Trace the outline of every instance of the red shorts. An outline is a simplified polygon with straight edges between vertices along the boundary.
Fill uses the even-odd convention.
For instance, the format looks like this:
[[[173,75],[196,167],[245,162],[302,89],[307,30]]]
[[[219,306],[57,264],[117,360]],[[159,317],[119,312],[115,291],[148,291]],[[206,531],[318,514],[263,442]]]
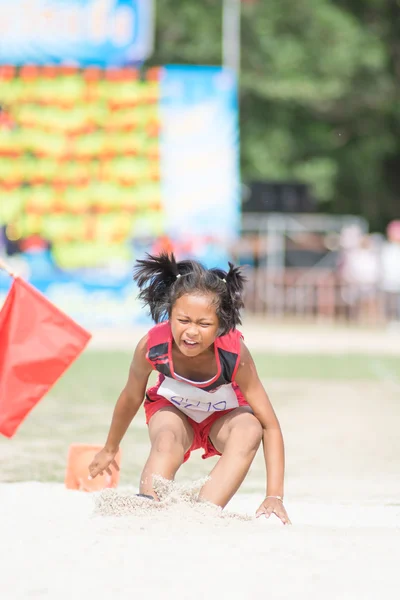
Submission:
[[[200,423],[197,422],[185,415],[193,430],[194,435],[192,444],[189,450],[184,454],[184,463],[188,460],[192,451],[202,448],[206,452],[201,456],[204,459],[217,455],[220,457],[221,453],[217,451],[210,440],[209,435],[212,425],[219,419],[225,415],[236,409],[234,408],[213,413],[206,419]],[[157,393],[159,385],[147,390],[144,406],[146,418],[146,423],[148,424],[152,416],[162,408],[174,406],[167,399]],[[239,406],[249,406],[244,398],[238,386],[234,384],[234,389],[238,399]]]

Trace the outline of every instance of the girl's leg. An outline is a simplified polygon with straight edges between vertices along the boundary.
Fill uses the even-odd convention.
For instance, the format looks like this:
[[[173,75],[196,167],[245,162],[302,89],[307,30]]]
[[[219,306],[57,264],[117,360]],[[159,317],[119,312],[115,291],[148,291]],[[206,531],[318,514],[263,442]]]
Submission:
[[[151,451],[141,476],[140,485],[140,493],[157,497],[153,487],[153,475],[159,475],[166,479],[174,479],[176,473],[183,462],[185,453],[190,449],[193,441],[193,430],[185,415],[173,406],[162,408],[152,416],[148,425],[151,444]]]
[[[200,492],[199,499],[224,507],[238,490],[246,475],[256,454],[262,438],[262,426],[248,407],[239,407],[216,421],[211,428],[209,437],[214,446],[222,455],[212,471],[208,480]]]

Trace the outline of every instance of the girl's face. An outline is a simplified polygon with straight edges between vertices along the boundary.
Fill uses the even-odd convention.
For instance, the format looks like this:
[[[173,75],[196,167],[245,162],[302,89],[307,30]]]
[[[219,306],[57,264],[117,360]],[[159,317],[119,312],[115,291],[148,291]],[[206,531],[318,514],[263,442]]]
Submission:
[[[218,332],[219,326],[218,318],[216,313],[213,295],[191,295],[187,294],[180,297],[173,306],[170,318],[170,323],[173,337],[176,345],[183,354],[189,357],[193,357],[197,356],[211,346],[214,342]]]

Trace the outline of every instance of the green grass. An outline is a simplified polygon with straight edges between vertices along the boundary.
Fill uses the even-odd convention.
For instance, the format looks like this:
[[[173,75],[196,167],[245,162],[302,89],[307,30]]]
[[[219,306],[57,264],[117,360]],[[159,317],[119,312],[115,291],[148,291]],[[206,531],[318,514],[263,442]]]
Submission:
[[[396,379],[396,374],[400,374],[400,357],[392,356],[356,355],[352,354],[332,355],[307,354],[293,355],[262,354],[254,356],[260,377],[276,379],[301,379],[324,380],[367,380],[378,381],[382,379],[383,373]]]
[[[253,354],[260,377],[264,379],[281,379],[344,380],[366,380],[379,381],[382,377],[382,373],[389,373],[400,376],[400,357],[394,356],[377,356],[345,354],[339,355],[313,355],[305,354],[293,355],[267,354]],[[113,352],[91,351],[84,354],[70,369],[58,386],[59,391],[68,389],[68,394],[75,393],[81,395],[80,402],[92,402],[92,388],[93,384],[105,395],[116,395],[125,382],[132,355],[126,352]]]
[[[28,416],[12,440],[0,437],[0,481],[63,481],[68,448],[71,443],[103,443],[106,437],[116,399],[126,380],[131,357],[128,352],[102,352],[88,351],[81,356],[51,391]],[[311,355],[287,355],[259,354],[254,356],[261,378],[266,382],[278,379],[293,380],[352,381],[373,381],[388,380],[398,381],[397,376],[400,372],[400,361],[399,357],[345,355],[337,356]],[[142,410],[129,429],[122,444],[124,466],[121,484],[136,483],[148,451],[148,438]],[[210,461],[196,461],[191,464],[192,474],[202,476],[210,467]],[[279,397],[277,409],[285,401],[285,397]]]

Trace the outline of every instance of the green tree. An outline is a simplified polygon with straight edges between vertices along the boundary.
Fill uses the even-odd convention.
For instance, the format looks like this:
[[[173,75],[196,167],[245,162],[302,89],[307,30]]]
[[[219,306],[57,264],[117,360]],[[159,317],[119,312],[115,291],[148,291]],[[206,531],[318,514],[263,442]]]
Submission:
[[[400,147],[399,143],[400,111],[398,84],[400,73],[400,21],[397,0],[297,0],[255,0],[242,4],[242,64],[240,84],[241,159],[243,179],[298,180],[309,183],[323,210],[364,214],[374,227],[383,227],[390,218],[400,215]],[[156,51],[151,64],[221,64],[221,28],[222,0],[159,0],[157,11]]]

